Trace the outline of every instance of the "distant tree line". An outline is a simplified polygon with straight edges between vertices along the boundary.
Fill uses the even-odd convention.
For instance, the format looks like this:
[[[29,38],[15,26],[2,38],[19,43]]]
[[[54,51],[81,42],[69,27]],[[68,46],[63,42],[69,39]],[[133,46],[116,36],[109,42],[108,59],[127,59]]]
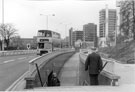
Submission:
[[[125,39],[133,38],[134,41],[135,39],[135,1],[133,0],[124,0],[126,1],[121,1],[120,13],[121,17],[121,22],[120,27],[121,33],[123,33],[124,38],[125,36]],[[122,35],[121,34],[120,36],[117,37],[123,36]]]
[[[17,33],[18,30],[12,25],[14,24],[10,24],[9,23],[5,24],[0,24],[0,38],[1,36],[0,42],[0,46],[1,48],[0,49],[2,49],[2,40],[4,40],[4,46],[5,44],[4,49],[7,50],[18,50],[27,49],[26,44],[24,44],[23,40],[21,38]],[[36,43],[36,39],[33,39],[33,43],[31,45],[31,49],[36,49],[37,48]]]

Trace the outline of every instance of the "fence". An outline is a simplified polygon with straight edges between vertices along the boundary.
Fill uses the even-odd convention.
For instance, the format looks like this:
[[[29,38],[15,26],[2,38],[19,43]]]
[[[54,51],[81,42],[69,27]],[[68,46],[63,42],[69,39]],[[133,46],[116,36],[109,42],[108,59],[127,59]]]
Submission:
[[[100,73],[100,75],[99,75],[99,82],[101,85],[112,85],[114,86],[120,84],[118,83],[118,79],[120,79],[120,76],[119,76],[115,74],[115,61],[112,60],[106,59],[105,58],[102,58],[103,62],[104,65],[107,62],[107,64],[101,73]],[[85,61],[87,56],[87,54],[83,53],[83,51],[86,52],[86,51],[83,50],[83,51],[80,52],[80,60],[83,65],[82,66],[84,67]],[[88,73],[87,72],[83,75],[88,76]],[[88,78],[86,77],[87,79],[83,81],[85,81],[88,80],[89,81]]]
[[[27,54],[31,54],[36,53],[36,50],[14,50],[12,51],[0,51],[0,56],[4,56],[17,55]]]

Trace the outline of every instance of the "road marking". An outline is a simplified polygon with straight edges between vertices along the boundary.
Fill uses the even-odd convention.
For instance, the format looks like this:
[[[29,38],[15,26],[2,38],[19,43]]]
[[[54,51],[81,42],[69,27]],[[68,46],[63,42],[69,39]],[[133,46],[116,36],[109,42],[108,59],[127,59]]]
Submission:
[[[8,60],[3,62],[6,63],[11,62],[16,60]]]
[[[32,58],[36,56],[34,56],[29,56],[29,58]]]
[[[23,58],[18,58],[19,60],[27,58],[25,57],[21,57]]]

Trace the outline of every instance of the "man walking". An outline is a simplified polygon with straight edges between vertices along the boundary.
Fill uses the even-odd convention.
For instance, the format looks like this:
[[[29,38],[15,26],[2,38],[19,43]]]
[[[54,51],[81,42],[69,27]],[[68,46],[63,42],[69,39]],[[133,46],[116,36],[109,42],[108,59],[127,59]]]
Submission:
[[[96,52],[96,48],[94,47],[92,48],[91,49],[92,53],[88,55],[86,60],[85,63],[85,71],[89,70],[90,81],[90,85],[98,85],[98,76],[100,72],[102,69],[103,64],[101,59],[100,54],[99,56]]]

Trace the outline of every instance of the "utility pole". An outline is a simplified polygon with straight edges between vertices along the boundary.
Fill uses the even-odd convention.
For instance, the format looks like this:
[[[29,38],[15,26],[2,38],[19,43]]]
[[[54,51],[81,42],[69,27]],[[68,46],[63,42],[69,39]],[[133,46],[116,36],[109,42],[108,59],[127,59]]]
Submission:
[[[4,0],[2,0],[2,25],[4,25]],[[4,36],[3,34],[2,41],[2,51],[4,51]],[[5,30],[3,29],[2,29],[3,31]]]
[[[105,20],[106,22],[105,22],[105,41],[106,41],[106,44],[108,42],[108,19],[109,17],[108,17],[108,13],[110,13],[108,12],[108,5],[106,5],[106,9],[105,10],[106,11],[105,14],[106,14],[106,17]],[[107,44],[106,45],[107,45]]]
[[[55,14],[48,15],[40,14],[40,16],[46,16],[46,29],[48,30],[49,23],[48,18],[50,16],[55,16]]]

